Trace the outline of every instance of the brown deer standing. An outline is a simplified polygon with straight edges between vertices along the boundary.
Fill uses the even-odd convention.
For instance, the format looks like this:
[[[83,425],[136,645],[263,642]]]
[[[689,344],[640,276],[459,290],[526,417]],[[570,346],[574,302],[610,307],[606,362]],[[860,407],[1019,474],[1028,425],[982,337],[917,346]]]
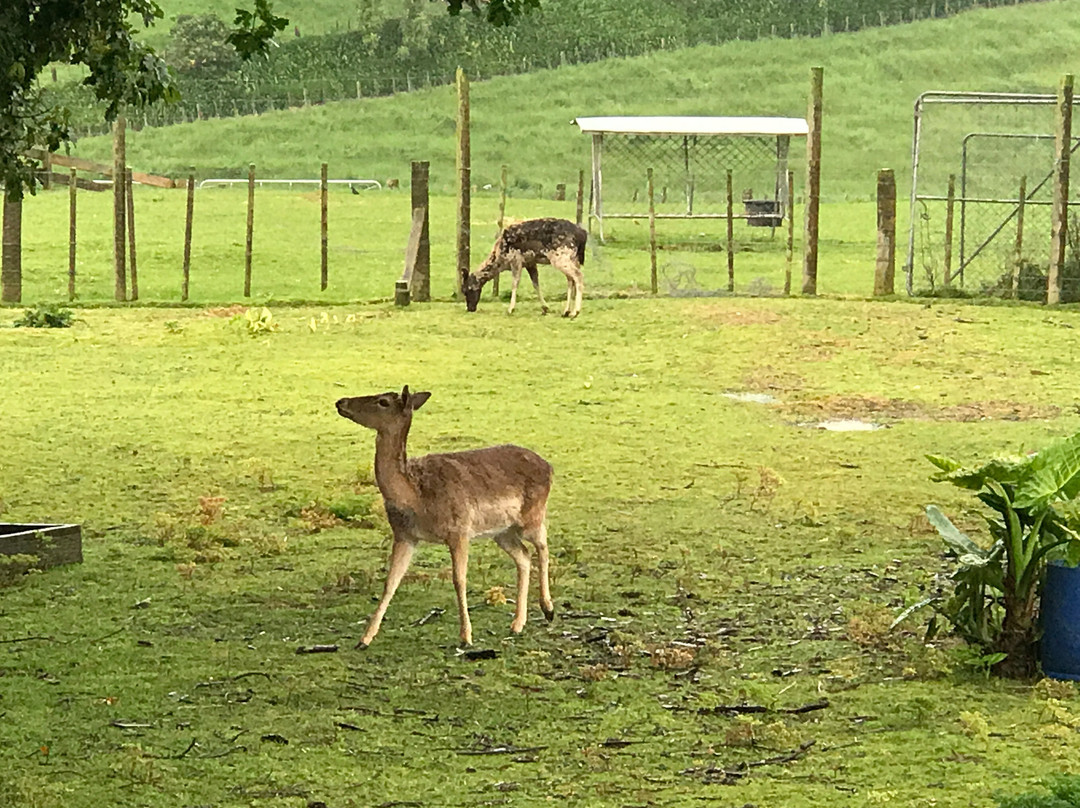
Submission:
[[[527,271],[536,290],[544,315],[549,310],[540,291],[537,264],[549,264],[567,277],[568,285],[566,307],[562,316],[575,317],[581,312],[584,283],[582,268],[584,262],[588,231],[568,220],[555,218],[541,218],[522,221],[507,226],[498,237],[488,258],[462,281],[468,312],[476,311],[483,286],[502,271],[510,269],[513,279],[511,298],[507,313],[513,313],[522,269]]]
[[[549,622],[555,613],[549,590],[546,530],[546,505],[552,482],[553,467],[535,452],[512,444],[473,450],[429,455],[410,459],[405,455],[412,414],[430,398],[430,392],[411,393],[406,385],[401,392],[339,399],[335,404],[340,415],[376,431],[375,476],[394,537],[384,591],[358,647],[366,648],[375,637],[388,606],[407,569],[415,547],[421,541],[440,542],[449,546],[459,614],[461,643],[471,645],[472,633],[466,598],[466,574],[470,539],[490,535],[512,558],[517,568],[517,597],[511,631],[519,634],[525,625],[531,560],[525,540],[537,549],[541,608]]]

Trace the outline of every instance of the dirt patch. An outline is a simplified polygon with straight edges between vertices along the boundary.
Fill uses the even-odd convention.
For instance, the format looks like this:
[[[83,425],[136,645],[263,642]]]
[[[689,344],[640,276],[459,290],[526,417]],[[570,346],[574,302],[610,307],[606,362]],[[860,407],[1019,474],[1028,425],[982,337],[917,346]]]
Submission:
[[[967,422],[985,420],[1026,420],[1054,418],[1060,416],[1061,408],[1050,405],[1034,405],[1011,401],[998,400],[941,406],[895,398],[835,395],[793,402],[783,408],[786,413],[801,420],[845,419],[886,420],[925,420]]]
[[[1025,420],[1057,418],[1061,413],[1060,407],[1049,405],[1034,405],[1009,401],[994,400],[992,401],[967,403],[944,408],[947,416],[938,420],[970,421],[987,420]]]
[[[699,307],[695,312],[698,317],[711,323],[722,325],[770,325],[778,323],[784,320],[782,316],[774,312],[766,310],[733,310],[727,307],[719,305],[712,305]]]
[[[242,314],[247,311],[248,307],[240,304],[235,304],[227,307],[213,307],[205,309],[201,313],[202,316],[221,318],[230,318]]]

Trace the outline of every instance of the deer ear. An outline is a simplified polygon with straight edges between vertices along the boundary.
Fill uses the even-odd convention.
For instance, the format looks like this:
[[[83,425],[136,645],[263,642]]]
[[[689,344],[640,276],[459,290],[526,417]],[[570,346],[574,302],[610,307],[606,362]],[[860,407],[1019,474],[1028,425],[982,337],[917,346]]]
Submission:
[[[409,402],[410,395],[408,386],[404,385],[400,397],[401,403],[403,407],[407,407]]]
[[[430,392],[419,392],[411,394],[409,401],[410,406],[414,411],[418,409],[430,398],[431,394]]]

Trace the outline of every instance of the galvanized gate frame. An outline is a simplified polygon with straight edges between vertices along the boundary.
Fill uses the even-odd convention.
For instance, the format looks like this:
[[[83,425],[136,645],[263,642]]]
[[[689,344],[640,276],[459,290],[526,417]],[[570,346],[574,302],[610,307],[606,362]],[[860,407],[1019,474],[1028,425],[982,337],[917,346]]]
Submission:
[[[919,95],[914,104],[914,128],[912,152],[912,166],[910,200],[908,250],[904,268],[906,276],[906,288],[909,295],[913,295],[913,280],[917,203],[921,201],[943,201],[946,197],[919,194],[918,175],[922,128],[922,116],[925,105],[937,103],[946,104],[1040,106],[1053,105],[1058,101],[1054,94],[937,91],[928,91]],[[1007,223],[1007,218],[994,233],[995,236]],[[969,135],[964,139],[965,149],[967,141],[973,135]],[[962,190],[962,199],[966,198]]]

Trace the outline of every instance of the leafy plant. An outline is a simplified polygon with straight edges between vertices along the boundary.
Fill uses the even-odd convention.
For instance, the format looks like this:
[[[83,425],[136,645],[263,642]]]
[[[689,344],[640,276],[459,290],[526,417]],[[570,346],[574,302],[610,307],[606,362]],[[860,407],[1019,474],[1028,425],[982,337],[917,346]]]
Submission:
[[[264,307],[259,308],[251,307],[242,315],[237,315],[233,318],[233,322],[241,322],[251,336],[257,336],[261,334],[277,331],[279,326],[273,319],[273,315],[268,308]]]
[[[1035,792],[1030,792],[1018,795],[998,797],[999,808],[1080,808],[1080,776],[1074,775],[1062,775],[1049,778],[1043,783],[1049,793]]]
[[[948,554],[958,562],[952,595],[937,609],[966,641],[980,648],[984,655],[1004,654],[992,666],[1000,675],[1027,676],[1034,673],[1039,595],[1047,556],[1056,551],[1073,564],[1080,560],[1080,537],[1074,529],[1076,510],[1072,502],[1080,491],[1080,432],[1035,454],[1017,458],[996,459],[978,467],[966,467],[948,458],[927,456],[940,470],[932,479],[977,492],[977,498],[994,513],[986,518],[993,544],[985,549],[960,531],[934,504],[927,507],[926,514],[945,542]]]
[[[14,327],[49,328],[64,328],[71,327],[75,319],[74,313],[70,310],[57,304],[41,304],[26,310],[20,318],[14,321]]]

